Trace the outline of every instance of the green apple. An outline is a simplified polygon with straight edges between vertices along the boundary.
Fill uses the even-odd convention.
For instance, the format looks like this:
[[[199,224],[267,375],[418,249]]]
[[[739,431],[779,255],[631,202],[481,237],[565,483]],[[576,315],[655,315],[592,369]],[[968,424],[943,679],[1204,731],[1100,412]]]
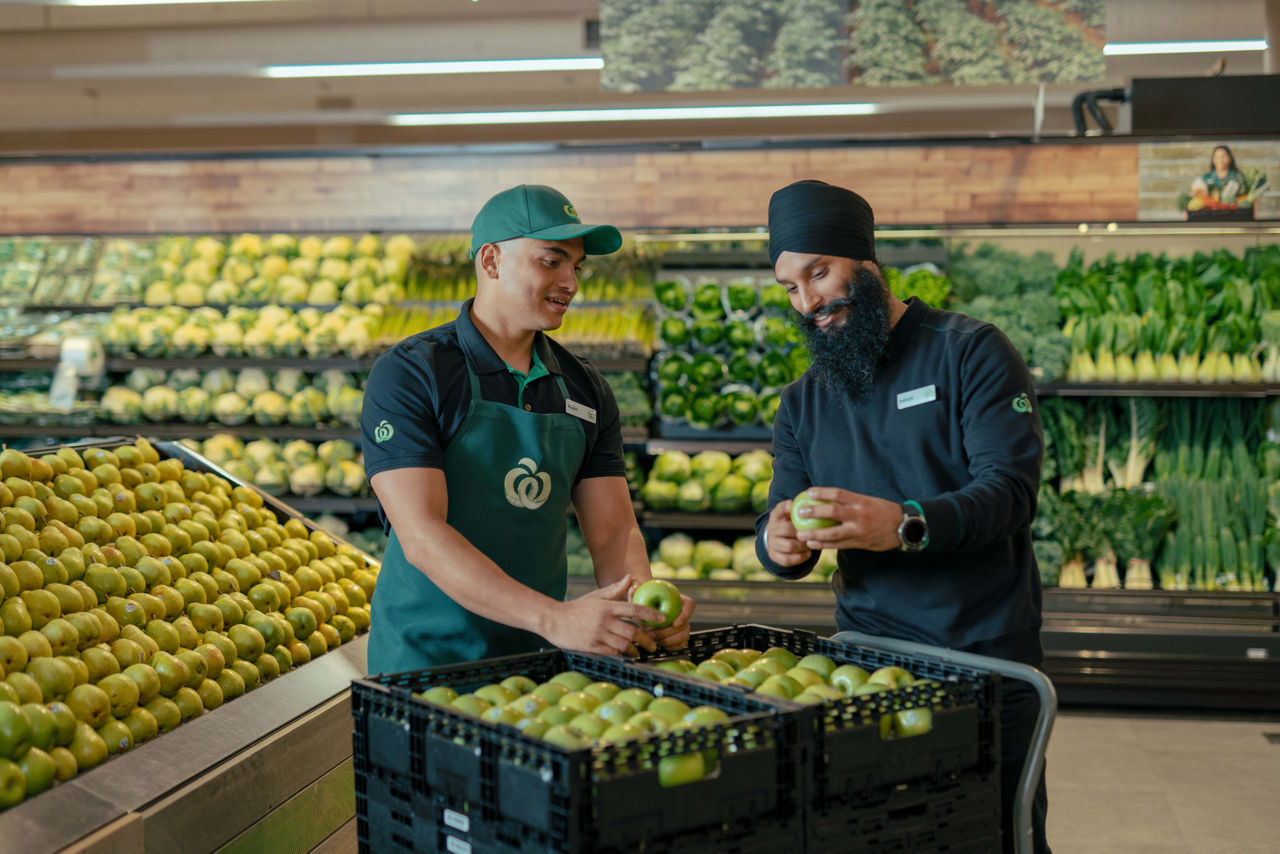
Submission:
[[[869,681],[854,688],[852,696],[858,696],[889,691],[893,689],[879,682]]]
[[[729,714],[717,707],[706,705],[702,705],[692,708],[680,720],[689,727],[707,726],[729,719]]]
[[[614,700],[602,704],[593,711],[593,715],[599,719],[612,724],[624,722],[630,718],[635,712],[631,705],[624,701]]]
[[[606,743],[618,743],[632,740],[645,736],[645,731],[629,723],[618,723],[610,726],[598,736],[599,740]]]
[[[6,808],[20,803],[26,795],[27,786],[23,772],[17,763],[8,759],[0,758],[0,808]]]
[[[768,657],[761,657],[749,665],[747,669],[763,670],[767,675],[779,675],[784,673],[789,667],[784,660],[772,656]]]
[[[780,662],[784,665],[784,671],[796,666],[799,662],[799,657],[794,653],[789,650],[782,647],[771,647],[762,654],[761,659],[774,659]]]
[[[827,701],[824,698],[809,690],[805,690],[791,699],[795,702],[807,705],[820,705]]]
[[[565,695],[570,692],[570,688],[558,682],[548,682],[537,686],[530,692],[545,699],[550,705],[554,705]]]
[[[682,719],[690,710],[689,706],[677,698],[664,696],[656,699],[651,702],[646,711],[662,718],[669,724],[673,724]]]
[[[481,719],[489,722],[502,724],[513,725],[522,718],[521,714],[517,711],[508,707],[494,705],[484,711],[481,715]]]
[[[645,689],[639,688],[630,688],[622,691],[614,697],[614,701],[626,702],[632,709],[634,713],[644,711],[653,700],[653,695]]]
[[[711,659],[724,662],[734,669],[735,672],[739,671],[749,664],[752,659],[747,656],[745,651],[736,649],[721,649],[712,655]]]
[[[537,714],[537,718],[547,722],[552,725],[559,725],[566,724],[581,712],[573,709],[553,705],[548,707]]]
[[[735,675],[719,680],[719,684],[727,686],[739,687],[749,691],[754,690],[754,686],[751,682],[744,679],[735,674]]]
[[[735,670],[728,664],[718,660],[710,659],[700,663],[691,675],[700,676],[714,681],[718,681],[735,675]]]
[[[627,720],[627,724],[637,728],[647,735],[665,732],[671,728],[671,722],[665,718],[649,710],[637,713]]]
[[[747,683],[753,690],[765,681],[771,674],[766,670],[762,668],[758,668],[753,665],[745,668],[737,673],[734,678],[741,680]]]
[[[621,692],[620,686],[608,682],[600,681],[591,684],[582,689],[586,693],[590,694],[600,700],[601,703],[607,703],[616,697],[617,694]]]
[[[822,678],[824,682],[828,682],[833,672],[836,668],[835,663],[829,658],[823,655],[814,653],[805,656],[798,662],[797,666],[810,669],[819,674]]]
[[[568,750],[577,750],[588,746],[588,740],[581,734],[565,724],[558,724],[548,728],[542,736],[543,740]]]
[[[816,695],[826,701],[830,701],[843,699],[844,695],[840,690],[825,684],[819,684],[808,687],[800,693]]]
[[[451,704],[458,696],[457,692],[449,686],[439,685],[430,688],[417,695],[422,699],[430,703],[447,706]]]
[[[562,684],[571,692],[575,692],[582,691],[587,685],[591,684],[594,680],[584,674],[574,671],[567,671],[556,674],[548,682]]]
[[[801,690],[810,686],[826,684],[825,680],[821,674],[809,668],[798,665],[786,671],[784,675],[791,678],[801,686]]]
[[[475,717],[479,717],[493,705],[490,702],[472,694],[465,694],[458,697],[450,703],[450,707],[462,713]]]
[[[684,659],[672,659],[662,661],[655,664],[656,668],[678,673],[686,674],[694,671],[697,667],[691,661]]]
[[[517,697],[528,694],[533,691],[537,687],[537,683],[529,677],[522,675],[513,675],[502,680],[500,684],[504,687],[516,692]]]
[[[56,771],[55,762],[45,750],[32,746],[18,762],[19,767],[23,774],[25,782],[25,792],[27,796],[37,794],[49,788],[54,782]]]
[[[810,497],[807,490],[794,497],[791,509],[791,521],[797,531],[805,531],[831,527],[839,524],[836,519],[805,516],[800,513],[802,509],[828,505],[832,505],[836,502],[821,501]]]
[[[755,689],[757,693],[789,699],[800,693],[804,687],[792,677],[785,674],[771,676]]]
[[[519,697],[514,691],[499,684],[488,684],[473,691],[474,696],[484,700],[494,706],[504,706]]]
[[[567,726],[592,739],[597,738],[611,725],[588,711],[576,716],[569,721]]]
[[[891,688],[896,688],[908,684],[914,680],[913,675],[901,667],[893,666],[884,666],[872,672],[868,678],[868,682],[877,682]]]
[[[846,664],[838,667],[830,674],[829,684],[841,691],[844,696],[852,696],[857,687],[867,682],[869,674],[859,666]]]
[[[684,785],[702,779],[706,771],[704,758],[701,751],[680,756],[671,756],[663,758],[659,761],[658,774],[659,785],[664,788]]]
[[[926,734],[932,730],[932,711],[928,708],[913,708],[896,711],[893,715],[893,727],[894,735],[899,738],[907,738]]]
[[[639,585],[633,593],[631,598],[633,603],[655,610],[662,614],[662,619],[657,621],[645,621],[646,626],[661,628],[671,625],[681,613],[683,606],[681,596],[676,586],[666,579],[651,579]]]
[[[515,723],[515,727],[527,736],[534,738],[542,738],[546,732],[551,726],[550,722],[533,717],[523,717]]]
[[[508,703],[507,707],[513,709],[523,716],[534,716],[551,705],[546,699],[536,693],[528,693]]]
[[[578,712],[591,712],[602,703],[597,697],[582,690],[565,694],[559,701],[557,705],[563,708],[574,710]]]
[[[32,745],[32,735],[29,722],[19,705],[3,700],[0,704],[0,756],[16,759],[20,758]]]

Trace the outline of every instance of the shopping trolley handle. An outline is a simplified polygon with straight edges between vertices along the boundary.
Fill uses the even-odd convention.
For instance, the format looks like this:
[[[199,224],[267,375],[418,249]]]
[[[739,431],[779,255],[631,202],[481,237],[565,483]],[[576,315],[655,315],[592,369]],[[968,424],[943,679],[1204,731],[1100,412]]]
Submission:
[[[1035,790],[1044,765],[1044,758],[1057,709],[1057,697],[1055,687],[1043,672],[1032,666],[1002,659],[901,640],[876,636],[854,631],[842,631],[831,637],[832,642],[865,646],[906,655],[924,655],[952,664],[998,673],[1002,676],[1028,682],[1034,687],[1040,697],[1040,707],[1016,795],[1014,823],[1014,850],[1019,854],[1030,854],[1034,851],[1031,811]]]

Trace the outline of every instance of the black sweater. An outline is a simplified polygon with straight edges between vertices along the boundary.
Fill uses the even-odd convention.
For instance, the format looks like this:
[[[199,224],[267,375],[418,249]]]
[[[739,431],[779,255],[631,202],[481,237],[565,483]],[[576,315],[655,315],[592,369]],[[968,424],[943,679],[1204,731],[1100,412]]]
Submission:
[[[929,527],[929,543],[922,552],[841,550],[834,579],[837,628],[1038,662],[1041,589],[1029,529],[1035,512],[1044,443],[1033,383],[1024,360],[998,328],[959,314],[936,310],[915,299],[891,332],[883,366],[868,399],[855,406],[841,393],[806,374],[784,390],[774,426],[774,471],[769,508],[811,486],[836,487],[897,502],[918,500]],[[817,555],[801,565],[783,569],[768,559],[761,538],[768,512],[757,520],[757,553],[768,570],[788,580],[808,575]]]

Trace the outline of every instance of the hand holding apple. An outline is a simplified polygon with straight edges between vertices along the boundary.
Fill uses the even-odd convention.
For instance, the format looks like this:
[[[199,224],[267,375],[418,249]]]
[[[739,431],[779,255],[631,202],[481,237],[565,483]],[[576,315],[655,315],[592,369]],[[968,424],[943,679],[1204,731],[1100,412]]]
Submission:
[[[806,503],[793,510],[796,521],[811,526],[805,529],[793,522],[798,531],[797,538],[806,549],[814,551],[825,549],[861,549],[871,551],[885,551],[900,548],[897,531],[903,516],[902,507],[899,503],[834,487],[811,487],[793,501],[793,507],[803,499]]]
[[[639,585],[632,593],[632,602],[649,607],[663,614],[666,620],[650,627],[648,633],[653,640],[667,649],[681,649],[687,645],[690,629],[688,624],[697,605],[691,597],[681,594],[672,582],[661,579],[651,579]]]
[[[610,655],[622,653],[636,658],[640,647],[652,652],[658,648],[654,638],[639,625],[651,622],[661,622],[666,618],[662,613],[627,600],[627,594],[632,584],[632,578],[627,574],[614,583],[571,600],[553,603],[545,617],[538,633],[556,646],[564,649]]]
[[[681,613],[682,607],[681,594],[674,584],[664,579],[651,579],[635,587],[631,594],[631,601],[639,605],[660,612],[663,619],[655,621],[645,621],[645,625],[654,628],[664,628],[671,625]]]
[[[812,550],[800,540],[791,515],[793,501],[781,501],[772,509],[766,526],[767,538],[767,553],[770,560],[779,566],[788,567],[798,565],[810,557]]]

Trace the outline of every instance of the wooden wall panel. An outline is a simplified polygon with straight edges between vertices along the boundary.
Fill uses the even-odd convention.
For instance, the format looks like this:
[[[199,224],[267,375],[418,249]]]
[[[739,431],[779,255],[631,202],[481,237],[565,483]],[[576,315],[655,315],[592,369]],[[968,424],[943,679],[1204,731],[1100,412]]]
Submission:
[[[478,206],[496,191],[521,182],[550,184],[566,192],[587,220],[611,222],[625,228],[753,227],[764,224],[769,194],[795,179],[816,178],[853,188],[868,198],[883,225],[1107,221],[1136,219],[1138,194],[1137,144],[1012,145],[847,147],[737,151],[613,151],[525,154],[299,157],[79,162],[0,162],[0,233],[106,233],[393,230],[466,231]]]

